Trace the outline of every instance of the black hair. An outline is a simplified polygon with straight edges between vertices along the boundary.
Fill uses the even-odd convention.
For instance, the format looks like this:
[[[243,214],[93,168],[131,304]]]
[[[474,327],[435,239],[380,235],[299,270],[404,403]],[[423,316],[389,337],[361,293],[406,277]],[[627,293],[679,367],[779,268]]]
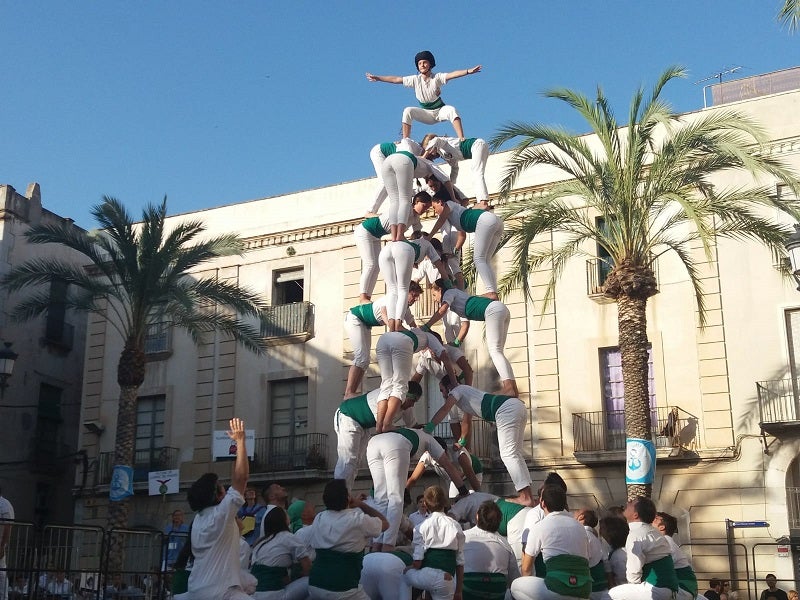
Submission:
[[[274,480],[265,483],[261,490],[261,495],[264,501],[269,504],[270,503],[268,497],[269,490],[271,486],[276,485],[281,485],[280,481]]]
[[[551,484],[544,484],[541,494],[541,499],[549,512],[553,512],[565,510],[567,503],[566,490],[557,485]]]
[[[424,497],[423,494],[420,494],[416,497],[415,502],[415,503],[419,503]]]
[[[264,535],[259,541],[266,542],[274,538],[276,534],[282,531],[290,531],[286,510],[279,506],[270,509],[264,517],[262,523],[263,523]]]
[[[629,531],[629,525],[625,519],[615,516],[607,516],[600,519],[599,524],[599,534],[608,542],[612,549],[617,549],[625,546]]]
[[[440,343],[443,343],[441,336],[438,332],[434,331],[429,331],[427,332],[430,336],[431,335],[437,339]]]
[[[345,479],[334,479],[326,484],[323,493],[323,502],[327,509],[339,511],[347,508],[349,503],[349,495]]]
[[[409,292],[420,294],[422,293],[422,289],[418,282],[412,280],[412,281],[409,282]]]
[[[431,195],[426,191],[422,190],[413,195],[412,199],[414,203],[418,202],[429,203],[432,201]]]
[[[436,442],[441,446],[443,450],[447,451],[447,443],[444,438],[443,438],[439,436],[433,436]]]
[[[431,245],[437,252],[437,253],[441,255],[443,253],[443,249],[441,241],[437,238],[429,238],[429,241]]]
[[[440,384],[443,386],[449,391],[454,387],[449,376],[450,375],[444,375],[440,380]]]
[[[477,511],[476,521],[477,527],[483,530],[494,533],[498,531],[502,518],[502,513],[495,501],[487,500],[480,505]]]
[[[408,389],[407,393],[414,395],[419,399],[422,395],[423,391],[421,386],[419,382],[415,381],[408,381]]]
[[[591,509],[583,509],[583,521],[584,525],[592,528],[596,527],[598,523],[598,519],[597,515],[595,511]]]
[[[544,485],[555,485],[560,487],[566,492],[568,487],[562,477],[555,472],[549,472],[544,481]]]
[[[217,485],[220,477],[215,473],[206,473],[199,478],[192,484],[187,493],[187,500],[192,511],[197,512],[203,509],[217,504]]]
[[[656,516],[656,508],[654,502],[649,498],[640,496],[633,499],[632,502],[634,511],[638,514],[638,519],[642,522],[650,524],[652,523]]]
[[[678,533],[678,523],[676,518],[670,514],[665,512],[657,512],[656,515],[661,518],[664,525],[665,530],[665,534],[671,537]]]

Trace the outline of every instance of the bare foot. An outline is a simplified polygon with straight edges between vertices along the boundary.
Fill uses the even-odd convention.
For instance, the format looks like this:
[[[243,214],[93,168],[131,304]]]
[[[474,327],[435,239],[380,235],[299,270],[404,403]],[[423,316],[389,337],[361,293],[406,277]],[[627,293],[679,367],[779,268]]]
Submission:
[[[506,501],[528,507],[532,507],[535,505],[530,497],[526,498],[521,496],[510,497],[506,498]]]
[[[489,298],[489,299],[497,301],[499,300],[499,295],[495,292],[487,292],[483,294],[483,297]]]

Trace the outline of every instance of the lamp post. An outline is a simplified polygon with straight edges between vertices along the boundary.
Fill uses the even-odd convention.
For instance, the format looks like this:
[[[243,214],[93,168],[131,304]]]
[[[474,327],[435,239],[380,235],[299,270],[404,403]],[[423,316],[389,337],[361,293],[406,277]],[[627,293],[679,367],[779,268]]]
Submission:
[[[8,386],[8,378],[12,375],[14,365],[18,355],[10,349],[12,344],[11,342],[4,342],[4,348],[0,350],[0,397],[4,397],[5,390]]]
[[[791,266],[791,271],[793,276],[798,284],[798,291],[800,291],[800,224],[794,224],[795,232],[789,236],[784,243],[784,245],[788,253]]]

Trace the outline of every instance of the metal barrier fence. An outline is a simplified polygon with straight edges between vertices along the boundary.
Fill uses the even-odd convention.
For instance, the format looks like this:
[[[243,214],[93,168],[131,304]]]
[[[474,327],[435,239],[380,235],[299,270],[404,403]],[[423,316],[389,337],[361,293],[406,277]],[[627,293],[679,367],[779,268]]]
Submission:
[[[101,527],[49,525],[39,529],[30,523],[15,521],[0,521],[0,528],[7,527],[11,530],[6,554],[8,567],[0,568],[0,594],[7,579],[8,600],[165,600],[169,593],[171,565],[189,534],[164,534],[157,530],[135,529],[118,529],[106,531]],[[109,566],[111,553],[121,557],[121,567],[111,572]]]

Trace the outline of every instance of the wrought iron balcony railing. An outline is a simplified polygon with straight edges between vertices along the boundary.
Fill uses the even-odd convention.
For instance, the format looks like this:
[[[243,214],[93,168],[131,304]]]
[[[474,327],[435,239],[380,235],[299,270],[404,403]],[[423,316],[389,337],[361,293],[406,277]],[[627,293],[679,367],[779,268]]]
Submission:
[[[166,353],[170,353],[172,349],[171,345],[172,339],[172,323],[168,321],[152,323],[147,325],[144,346],[146,355],[156,355]]]
[[[277,471],[308,470],[328,470],[328,459],[327,434],[315,433],[307,433],[291,436],[256,438],[250,473],[265,473]]]
[[[601,411],[578,413],[573,413],[574,452],[620,451],[625,449],[625,425],[624,410],[616,411]],[[657,407],[651,411],[651,434],[658,448],[681,447],[698,447],[698,418],[678,407]]]
[[[266,309],[266,322],[261,325],[261,335],[266,338],[281,338],[293,336],[302,336],[307,339],[313,336],[314,318],[314,305],[309,301],[271,306]]]
[[[800,386],[800,378],[764,381],[756,382],[760,423],[764,424],[787,423],[798,421],[798,402]]]
[[[147,481],[149,472],[173,469],[178,468],[178,447],[164,447],[135,451],[133,470],[134,469],[134,482]],[[114,452],[104,452],[99,455],[97,466],[97,485],[105,485],[110,483],[114,465]]]

